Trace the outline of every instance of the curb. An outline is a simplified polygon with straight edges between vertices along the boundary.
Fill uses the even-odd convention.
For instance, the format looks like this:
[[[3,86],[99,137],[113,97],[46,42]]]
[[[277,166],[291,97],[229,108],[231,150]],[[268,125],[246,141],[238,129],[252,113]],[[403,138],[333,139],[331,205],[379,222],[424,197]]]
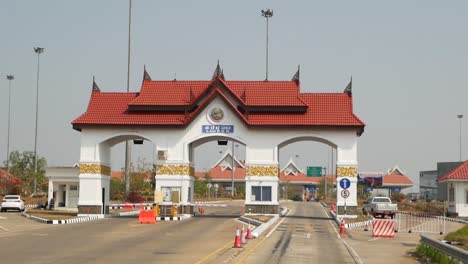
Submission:
[[[47,224],[69,224],[85,222],[93,221],[101,219],[104,219],[104,217],[100,215],[95,216],[81,217],[71,219],[59,220],[51,220],[38,217],[29,215],[26,213],[24,211],[21,215],[31,220],[42,223]]]
[[[253,229],[252,234],[253,237],[257,238],[265,231],[270,227],[279,219],[279,215],[274,215],[274,217],[267,222],[265,223],[252,219],[242,216],[238,219],[241,221],[246,222],[250,221],[251,224],[257,226],[255,227],[257,228]]]
[[[185,220],[192,217],[192,215],[189,215],[185,214],[187,215],[183,215],[175,217],[156,217],[156,221],[178,221]],[[107,215],[106,214],[105,218],[116,218],[128,216],[138,216],[140,212],[141,211],[131,211],[127,212],[124,212]]]

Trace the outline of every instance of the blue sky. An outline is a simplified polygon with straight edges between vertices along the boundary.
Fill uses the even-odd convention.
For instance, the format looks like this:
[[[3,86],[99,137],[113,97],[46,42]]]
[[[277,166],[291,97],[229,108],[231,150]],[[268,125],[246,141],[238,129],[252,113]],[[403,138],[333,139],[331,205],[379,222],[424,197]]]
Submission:
[[[353,96],[355,113],[367,124],[366,131],[358,141],[360,171],[383,171],[397,164],[415,181],[419,171],[436,168],[436,162],[458,160],[458,122],[456,115],[460,113],[468,114],[468,37],[466,33],[468,1],[200,1],[165,1],[133,0],[132,39],[131,91],[139,91],[144,63],[153,79],[189,79],[209,79],[219,58],[227,79],[262,80],[265,74],[265,20],[260,14],[260,9],[271,8],[275,12],[270,24],[270,80],[289,80],[301,64],[301,89],[305,92],[341,92],[353,75]],[[79,159],[79,133],[71,128],[70,122],[87,109],[93,74],[102,91],[122,91],[126,90],[128,0],[79,1],[2,1],[0,12],[1,35],[0,48],[0,160],[6,160],[8,84],[6,74],[14,74],[12,103],[11,150],[32,150],[34,142],[34,124],[36,56],[32,48],[39,45],[47,50],[41,57],[41,66],[38,152],[52,165],[71,165]],[[464,136],[464,159],[468,158],[468,137]],[[293,151],[305,158],[308,150],[299,148]],[[464,117],[464,130],[468,131],[468,121]]]

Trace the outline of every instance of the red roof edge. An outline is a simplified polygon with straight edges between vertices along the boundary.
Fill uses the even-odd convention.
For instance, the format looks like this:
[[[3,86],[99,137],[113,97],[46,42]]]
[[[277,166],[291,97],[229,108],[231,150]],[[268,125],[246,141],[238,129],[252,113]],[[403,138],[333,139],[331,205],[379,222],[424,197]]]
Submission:
[[[468,160],[466,161],[461,163],[461,164],[450,171],[443,176],[436,180],[438,182],[442,182],[448,180],[452,180],[452,179],[451,176],[457,172],[461,167],[466,166],[468,167]],[[464,180],[462,179],[458,179],[459,180]],[[457,179],[453,179],[453,180],[457,180]]]

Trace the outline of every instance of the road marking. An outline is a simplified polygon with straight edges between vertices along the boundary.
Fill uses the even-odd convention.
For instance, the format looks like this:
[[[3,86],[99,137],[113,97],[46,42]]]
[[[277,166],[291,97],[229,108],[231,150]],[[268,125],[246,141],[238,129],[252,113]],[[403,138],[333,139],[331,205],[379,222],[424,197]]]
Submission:
[[[202,259],[197,262],[196,263],[196,264],[200,264],[207,260],[209,258],[221,251],[228,247],[228,246],[234,244],[231,242],[229,242],[223,246],[215,251],[202,258]]]
[[[380,239],[380,237],[376,237],[378,238],[373,238],[367,241],[372,241]]]
[[[362,264],[363,264],[363,262],[359,255],[357,253],[339,234],[332,223],[332,221],[336,221],[333,219],[329,219],[329,222],[332,228],[335,232],[336,233],[338,238],[343,242],[346,248],[355,262],[355,263]],[[327,217],[328,215],[328,214],[325,209],[325,207],[322,207],[322,208],[325,213]]]
[[[251,255],[256,248],[265,241],[267,237],[266,236],[252,248],[235,263],[238,264],[239,264],[244,262],[247,257]]]
[[[0,227],[0,228],[8,232],[9,230],[1,226]]]
[[[275,227],[266,235],[266,238],[268,238],[276,229],[286,218],[286,216],[288,216],[293,210],[292,208]]]

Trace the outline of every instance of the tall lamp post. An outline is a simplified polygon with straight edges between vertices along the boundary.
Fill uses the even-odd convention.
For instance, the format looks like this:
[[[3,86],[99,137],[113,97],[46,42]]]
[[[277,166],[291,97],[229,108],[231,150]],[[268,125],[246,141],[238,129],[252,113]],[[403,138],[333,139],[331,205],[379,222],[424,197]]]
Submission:
[[[131,146],[130,141],[127,140],[125,143],[125,194],[126,196],[129,192],[130,186],[130,174],[131,152]],[[129,92],[130,80],[130,62],[131,40],[131,18],[132,0],[129,0],[129,7],[128,28],[128,44],[127,65],[127,93]]]
[[[34,187],[33,194],[35,195],[37,191],[37,141],[38,121],[39,91],[39,87],[40,59],[40,55],[44,52],[44,48],[38,47],[34,47],[34,51],[37,55],[37,72],[36,93],[36,101],[35,122],[35,130],[34,151]]]
[[[13,79],[14,81],[14,76],[12,75],[7,75],[7,78],[9,82],[9,90],[8,109],[8,123],[7,142],[7,177],[9,174],[9,159],[10,149],[9,151],[10,143],[10,120],[11,100],[11,83]]]
[[[322,167],[324,171],[325,181],[325,186],[324,191],[325,199],[327,198],[328,194],[328,185],[327,172],[326,174],[327,169],[326,167]]]
[[[266,18],[266,76],[265,80],[268,80],[268,53],[269,35],[269,20],[273,15],[273,10],[267,9],[263,9],[265,10],[261,10],[261,12],[262,16]]]
[[[462,122],[463,114],[458,114],[457,117],[459,120],[459,158],[461,162],[462,160]]]
[[[234,140],[232,140],[232,144],[231,147],[232,153],[231,174],[232,181],[231,184],[231,197],[234,197],[234,184],[235,166],[235,161],[234,146],[235,148]],[[238,146],[237,144],[236,147]]]

